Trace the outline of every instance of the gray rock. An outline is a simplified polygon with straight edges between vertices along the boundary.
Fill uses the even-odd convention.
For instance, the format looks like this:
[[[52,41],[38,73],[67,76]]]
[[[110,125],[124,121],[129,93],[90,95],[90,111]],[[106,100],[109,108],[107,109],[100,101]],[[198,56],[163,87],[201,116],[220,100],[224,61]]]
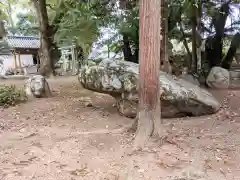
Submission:
[[[35,75],[26,80],[25,85],[24,84],[25,91],[28,97],[34,97],[39,98],[44,97],[48,97],[52,96],[52,94],[50,90],[49,85],[47,81],[44,76],[40,75]]]
[[[179,77],[195,85],[200,86],[200,83],[197,78],[196,79],[193,75],[189,74],[186,74],[182,75]]]
[[[0,75],[0,80],[4,80],[7,79],[4,75]]]
[[[230,84],[230,75],[229,71],[223,68],[219,67],[215,66],[217,67],[213,67],[209,73],[207,78],[206,81],[207,85],[212,88],[223,89],[229,88]]]
[[[138,102],[138,87],[139,65],[134,63],[123,61],[114,61],[109,60],[105,61],[102,61],[99,65],[90,67],[86,66],[81,69],[78,79],[84,88],[94,91],[111,95],[115,98],[117,102],[116,104],[119,111],[122,115],[129,117],[135,117],[137,112]],[[207,91],[180,78],[175,77],[161,71],[159,75],[161,94],[161,98],[162,116],[171,118],[176,117],[190,115],[195,116],[211,114],[216,112],[220,109],[220,105],[218,101]]]

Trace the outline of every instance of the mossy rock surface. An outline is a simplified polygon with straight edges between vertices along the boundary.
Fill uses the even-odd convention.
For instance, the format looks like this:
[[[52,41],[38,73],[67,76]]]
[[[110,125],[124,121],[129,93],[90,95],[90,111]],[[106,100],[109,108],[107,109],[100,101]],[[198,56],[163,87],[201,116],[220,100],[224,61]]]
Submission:
[[[137,112],[138,97],[139,65],[134,63],[123,61],[105,60],[97,65],[93,66],[87,66],[81,69],[80,73],[78,78],[83,87],[90,90],[111,95],[115,98],[117,102],[117,106],[120,113],[128,117],[135,117]],[[182,79],[168,74],[164,72],[159,72],[159,79],[161,94],[160,98],[161,102],[162,110],[162,116],[171,118],[175,117],[184,116],[195,116],[206,115],[216,113],[220,109],[220,105],[218,101],[207,91],[193,84]]]

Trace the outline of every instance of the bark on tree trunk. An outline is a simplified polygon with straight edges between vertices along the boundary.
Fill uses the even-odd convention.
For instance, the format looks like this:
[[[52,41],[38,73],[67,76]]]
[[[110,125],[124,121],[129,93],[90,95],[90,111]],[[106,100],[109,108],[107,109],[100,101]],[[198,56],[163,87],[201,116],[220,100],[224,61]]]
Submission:
[[[231,3],[231,1],[227,1],[226,3],[223,3],[219,11],[218,16],[214,17],[214,28],[216,32],[216,33],[214,36],[214,37],[209,36],[206,41],[205,46],[206,60],[208,61],[209,65],[209,71],[212,67],[217,66],[221,66],[222,56],[223,40],[222,40],[224,36],[224,28],[226,24],[227,18],[229,16],[230,12],[230,8],[229,3]]]
[[[222,67],[226,69],[230,69],[232,64],[233,59],[236,54],[238,47],[239,49],[240,43],[240,33],[236,33],[233,37],[231,43],[231,44],[227,53],[222,62]]]
[[[6,36],[7,33],[5,29],[3,20],[0,20],[0,39],[1,39],[5,36]]]
[[[165,40],[165,56],[164,60],[166,63],[165,69],[166,68],[168,72],[168,73],[172,74],[172,67],[169,61],[168,46],[168,0],[165,0],[165,6],[164,4],[165,11],[164,15],[165,19],[165,34],[164,32]]]
[[[124,56],[124,60],[126,61],[130,61],[131,63],[132,56],[132,52],[130,47],[130,43],[127,35],[123,34],[123,44],[122,48]]]
[[[161,0],[161,18],[162,16],[161,23],[161,32],[162,36],[161,43],[161,55],[163,62],[163,66],[162,70],[166,72],[171,73],[171,66],[169,62],[168,55],[168,5],[167,0]]]
[[[192,55],[188,46],[188,45],[186,37],[182,24],[181,20],[179,24],[180,24],[180,30],[182,34],[183,38],[183,43],[188,55],[188,70],[192,69],[191,68],[192,59]]]
[[[49,23],[46,5],[46,0],[32,0],[34,4],[35,9],[37,14],[40,32],[41,54],[42,52],[41,57],[42,57],[40,61],[41,63],[39,71],[42,75],[46,76],[50,76],[55,75],[54,68],[54,59],[53,61],[55,46],[53,42],[54,35],[54,31],[53,27],[49,25]]]
[[[195,5],[193,3],[192,8],[192,21],[191,19],[192,23],[191,21],[192,25],[192,59],[191,70],[192,72],[196,72],[197,70],[197,29],[196,31],[197,26],[196,13],[197,9]]]
[[[161,17],[160,8],[161,2],[158,0],[141,0],[140,3],[140,63],[139,86],[139,103],[138,124],[137,131],[135,139],[135,147],[142,148],[148,140],[151,135],[155,132],[160,136],[161,130],[160,104],[159,77],[160,53],[161,46],[160,48],[161,39],[160,41],[161,25]]]
[[[196,25],[197,23],[196,32],[197,36],[195,37],[197,37],[196,41],[197,57],[197,69],[198,73],[200,71],[202,67],[201,68],[202,62],[202,58],[201,53],[202,55],[201,48],[202,43],[201,32],[201,22],[202,10],[201,6],[202,6],[201,2],[198,2],[198,5],[196,9]]]
[[[14,24],[12,16],[13,15],[12,10],[12,6],[10,2],[7,2],[8,6],[7,10],[8,16],[9,21],[12,28],[14,27]]]
[[[85,55],[82,47],[78,45],[76,46],[77,58],[77,63],[78,65],[77,70],[77,74],[79,74],[81,67],[85,64],[84,60],[85,62]]]

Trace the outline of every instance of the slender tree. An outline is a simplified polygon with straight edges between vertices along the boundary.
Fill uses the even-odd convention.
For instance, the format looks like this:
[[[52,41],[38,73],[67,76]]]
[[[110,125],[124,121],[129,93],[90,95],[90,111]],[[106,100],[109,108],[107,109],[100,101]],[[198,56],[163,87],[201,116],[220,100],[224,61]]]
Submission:
[[[35,8],[39,25],[40,35],[41,48],[40,46],[41,53],[40,56],[41,62],[40,73],[47,76],[51,76],[54,75],[54,63],[52,58],[53,50],[54,50],[53,47],[53,29],[49,24],[49,20],[47,10],[46,0],[42,0],[40,1],[36,0],[32,0],[33,4]]]
[[[4,27],[4,23],[1,19],[0,21],[0,39],[1,39],[6,35],[6,31]],[[0,13],[1,13],[1,12],[0,11]]]
[[[198,36],[197,31],[197,8],[195,3],[193,1],[191,5],[192,9],[190,10],[192,10],[191,17],[192,33],[192,60],[191,69],[193,72],[197,72],[197,34]]]
[[[160,37],[161,27],[161,15],[160,11],[161,1],[159,0],[140,0],[140,63],[139,86],[139,104],[138,123],[136,136],[135,141],[135,147],[139,148],[143,147],[151,135],[156,132],[159,136],[161,132],[160,104],[159,99],[160,101],[159,84],[159,76],[160,54],[160,45],[161,41]]]
[[[163,58],[162,59],[163,63],[162,61],[163,66],[162,70],[166,72],[171,73],[171,66],[169,62],[168,53],[168,1],[166,0],[161,0],[161,29],[162,27],[161,32],[162,36],[161,43],[161,54]]]
[[[196,45],[197,61],[197,71],[201,70],[202,58],[201,54],[202,54],[201,48],[202,42],[201,43],[202,39],[201,36],[202,30],[201,26],[202,10],[202,1],[200,0],[198,0],[196,4],[197,8],[196,6],[196,25],[197,23],[196,30],[197,37],[196,41]]]

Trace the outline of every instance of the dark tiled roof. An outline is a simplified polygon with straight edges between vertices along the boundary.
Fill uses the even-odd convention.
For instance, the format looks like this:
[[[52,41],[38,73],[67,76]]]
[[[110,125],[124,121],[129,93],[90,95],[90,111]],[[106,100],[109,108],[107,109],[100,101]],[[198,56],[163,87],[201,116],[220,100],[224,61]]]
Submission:
[[[14,48],[18,48],[35,49],[39,49],[40,47],[40,42],[39,38],[35,37],[25,36],[7,36],[5,39],[7,43],[9,46],[9,47]]]

